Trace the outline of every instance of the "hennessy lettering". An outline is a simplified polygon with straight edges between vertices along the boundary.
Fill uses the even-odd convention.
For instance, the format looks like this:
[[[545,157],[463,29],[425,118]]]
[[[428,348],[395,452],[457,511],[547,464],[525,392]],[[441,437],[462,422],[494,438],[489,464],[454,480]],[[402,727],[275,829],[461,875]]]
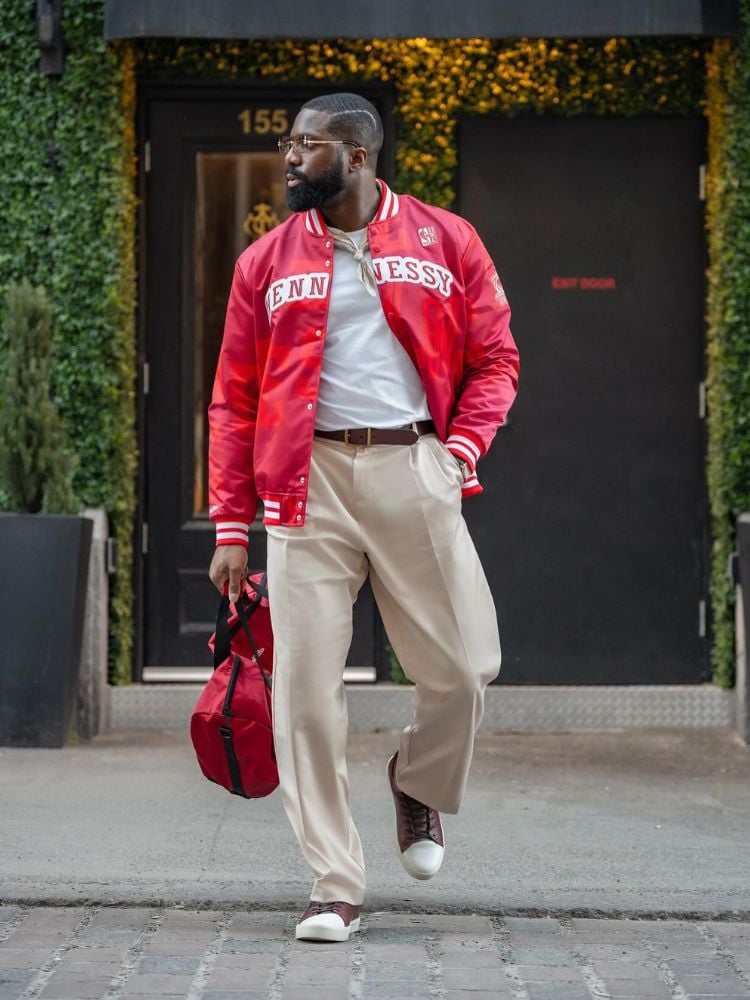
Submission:
[[[445,268],[433,262],[421,260],[413,257],[389,256],[372,259],[373,269],[377,283],[403,282],[423,285],[424,287],[435,289],[445,297],[449,297],[454,275]]]
[[[265,296],[265,303],[269,318],[275,310],[286,303],[308,299],[326,299],[330,277],[327,272],[311,272],[289,276],[276,280],[269,287]]]

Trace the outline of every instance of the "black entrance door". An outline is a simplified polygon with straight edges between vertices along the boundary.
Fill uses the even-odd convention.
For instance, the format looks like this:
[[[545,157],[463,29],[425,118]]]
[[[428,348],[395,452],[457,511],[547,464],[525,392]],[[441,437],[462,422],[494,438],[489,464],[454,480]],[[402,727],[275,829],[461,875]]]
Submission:
[[[296,112],[315,91],[289,88],[260,91],[252,85],[237,86],[145,85],[139,94],[140,132],[142,138],[141,337],[144,364],[142,517],[143,524],[141,644],[144,681],[207,676],[208,653],[205,645],[216,615],[217,595],[206,575],[214,547],[214,528],[207,515],[207,409],[218,354],[234,261],[249,243],[286,217],[282,161],[275,147],[279,135],[289,133]],[[364,585],[354,610],[355,633],[348,660],[350,679],[367,679],[388,669],[381,641],[382,629],[368,584]],[[387,128],[381,163],[382,177],[391,182],[393,145],[387,92],[382,88],[357,88],[379,106]],[[251,530],[249,556],[251,572],[265,567],[265,532],[259,516]]]
[[[485,564],[498,607],[504,653],[501,682],[583,684],[612,683],[687,683],[705,680],[705,543],[704,432],[701,415],[704,291],[703,209],[699,193],[703,143],[702,122],[684,119],[466,118],[460,130],[460,209],[477,226],[495,260],[513,310],[512,328],[521,352],[520,393],[508,423],[479,469],[486,493],[465,504],[465,514]]]

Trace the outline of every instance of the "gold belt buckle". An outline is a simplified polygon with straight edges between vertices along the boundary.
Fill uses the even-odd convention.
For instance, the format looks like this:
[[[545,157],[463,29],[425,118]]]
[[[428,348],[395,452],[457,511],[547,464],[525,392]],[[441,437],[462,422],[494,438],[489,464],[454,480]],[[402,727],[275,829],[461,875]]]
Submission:
[[[366,445],[369,446],[372,444],[372,428],[368,427],[367,432]],[[344,443],[349,444],[349,428],[344,429]]]

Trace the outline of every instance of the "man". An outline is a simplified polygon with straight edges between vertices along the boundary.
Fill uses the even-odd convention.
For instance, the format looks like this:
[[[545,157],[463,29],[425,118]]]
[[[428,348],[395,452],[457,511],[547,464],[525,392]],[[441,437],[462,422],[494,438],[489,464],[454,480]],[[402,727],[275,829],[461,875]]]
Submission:
[[[414,714],[386,768],[396,810],[397,852],[407,872],[418,880],[432,878],[441,866],[445,843],[439,812],[457,813],[463,796],[487,686],[500,670],[500,647],[493,599],[461,512],[462,497],[483,492],[475,472],[517,392],[518,353],[509,328],[510,312],[499,277],[475,230],[458,216],[391,191],[375,174],[384,130],[375,106],[355,94],[315,97],[299,111],[290,137],[281,141],[291,218],[248,248],[236,261],[214,391],[210,408],[210,515],[217,525],[217,548],[209,571],[212,582],[236,600],[247,569],[248,531],[261,498],[267,535],[269,600],[275,643],[273,693],[274,735],[283,805],[315,878],[309,906],[296,927],[296,938],[345,941],[357,928],[366,885],[361,843],[351,816],[345,752],[348,722],[343,670],[352,635],[352,606],[367,575],[392,646],[407,677],[415,682]]]

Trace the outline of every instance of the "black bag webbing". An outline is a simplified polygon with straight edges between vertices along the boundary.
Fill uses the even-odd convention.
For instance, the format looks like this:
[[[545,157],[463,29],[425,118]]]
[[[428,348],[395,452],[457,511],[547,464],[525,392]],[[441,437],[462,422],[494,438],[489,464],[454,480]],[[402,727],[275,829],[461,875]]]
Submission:
[[[235,606],[239,620],[239,625],[230,630],[228,621],[230,603],[227,594],[221,597],[217,615],[214,651],[214,670],[231,655],[231,638],[237,627],[241,626],[248,640],[256,662],[267,687],[272,689],[272,680],[270,674],[263,668],[257,648],[249,624],[249,619],[264,597],[268,597],[267,582],[267,575],[265,574],[257,584],[252,580],[251,585],[255,591],[255,595],[251,600],[243,590]]]

